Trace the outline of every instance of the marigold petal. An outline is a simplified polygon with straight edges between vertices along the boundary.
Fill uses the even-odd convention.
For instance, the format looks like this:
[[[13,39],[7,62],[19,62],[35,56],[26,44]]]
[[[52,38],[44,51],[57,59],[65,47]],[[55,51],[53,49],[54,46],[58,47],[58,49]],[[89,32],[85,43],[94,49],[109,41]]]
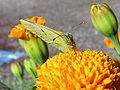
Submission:
[[[75,51],[65,52],[67,53],[62,53],[51,58],[45,62],[42,66],[38,68],[37,72],[38,76],[36,84],[37,88],[37,89],[42,90],[43,87],[47,88],[49,90],[111,90],[112,87],[117,88],[116,84],[114,83],[118,83],[120,79],[120,63],[117,61],[113,59],[108,55],[104,54],[103,52],[91,51],[87,51],[73,50]]]
[[[103,41],[104,41],[104,42],[108,48],[114,48],[114,47],[110,40],[106,37],[105,37]]]
[[[43,17],[34,17],[26,19],[28,21],[39,24],[44,25],[45,25],[46,21],[47,20],[43,19]]]
[[[28,36],[28,34],[24,33],[23,31],[26,31],[23,29],[25,29],[23,25],[19,24],[11,30],[9,35],[7,36],[10,38],[16,38],[20,39],[18,38],[27,40],[28,38],[27,34]]]
[[[26,40],[30,39],[32,37],[37,37],[37,36],[33,34],[28,30],[27,31],[27,27],[26,29],[22,24],[19,24],[17,25],[11,30],[9,35],[7,36],[10,38],[16,38]],[[25,19],[25,20],[35,23],[43,25],[45,25],[46,22],[47,21],[42,18],[44,17],[31,17],[33,18],[29,18]]]
[[[103,39],[103,41],[106,45],[108,48],[114,48],[114,46],[110,40],[106,37]],[[120,42],[120,32],[118,32],[118,38]]]

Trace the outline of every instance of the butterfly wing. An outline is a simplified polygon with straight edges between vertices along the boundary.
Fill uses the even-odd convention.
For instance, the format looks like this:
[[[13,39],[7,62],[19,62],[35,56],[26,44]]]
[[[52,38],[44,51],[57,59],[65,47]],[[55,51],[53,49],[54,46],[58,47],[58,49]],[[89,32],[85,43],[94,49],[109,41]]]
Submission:
[[[75,44],[73,38],[71,34],[68,34],[55,30],[45,26],[38,24],[23,20],[20,20],[21,23],[30,31],[34,34],[41,38],[43,40],[47,43],[48,43],[54,46],[60,50],[64,52],[66,52],[74,48],[75,48]]]

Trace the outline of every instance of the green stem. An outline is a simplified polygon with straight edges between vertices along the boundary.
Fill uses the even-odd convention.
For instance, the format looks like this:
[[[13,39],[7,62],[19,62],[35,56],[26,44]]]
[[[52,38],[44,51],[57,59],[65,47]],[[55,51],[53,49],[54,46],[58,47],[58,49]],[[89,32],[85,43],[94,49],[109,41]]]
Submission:
[[[32,75],[34,82],[36,82],[36,76],[34,75]]]
[[[115,57],[116,55],[117,60],[120,60],[120,56],[114,48]]]
[[[16,90],[19,90],[18,87],[16,80],[15,79],[14,83]]]
[[[24,90],[24,82],[20,85],[22,86],[22,90]]]
[[[37,74],[36,72],[35,72],[31,69],[32,74],[31,72],[32,76],[33,79],[35,83],[36,82]]]
[[[120,44],[118,40],[118,35],[114,35],[110,37],[109,38],[114,46],[116,51],[120,57]]]
[[[24,87],[24,80],[22,79],[20,79],[21,90],[25,90]]]
[[[2,86],[7,90],[14,90],[12,89],[5,84],[0,81],[0,86]]]

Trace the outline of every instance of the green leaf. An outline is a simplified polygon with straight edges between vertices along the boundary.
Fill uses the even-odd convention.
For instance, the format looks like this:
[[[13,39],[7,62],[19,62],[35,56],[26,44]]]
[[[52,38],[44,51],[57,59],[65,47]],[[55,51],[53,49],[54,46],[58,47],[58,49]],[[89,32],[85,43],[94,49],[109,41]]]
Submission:
[[[4,88],[6,90],[14,90],[12,89],[2,82],[0,80],[0,88]]]

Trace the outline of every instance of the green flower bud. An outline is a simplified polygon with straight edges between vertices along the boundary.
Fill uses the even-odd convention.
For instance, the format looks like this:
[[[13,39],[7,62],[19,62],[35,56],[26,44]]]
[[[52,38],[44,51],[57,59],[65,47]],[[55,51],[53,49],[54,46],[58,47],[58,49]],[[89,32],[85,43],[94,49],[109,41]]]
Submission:
[[[16,76],[18,79],[18,81],[19,79],[21,83],[23,80],[23,69],[20,63],[16,61],[15,60],[12,64],[11,62],[11,71],[15,77]]]
[[[31,60],[25,59],[24,62],[24,64],[26,71],[34,77],[38,77],[37,76],[36,70],[37,72],[36,66],[33,60],[29,59]]]
[[[48,59],[49,54],[47,45],[44,41],[37,37],[32,37],[28,40],[25,40],[19,39],[19,41],[22,46],[28,55],[32,60],[34,60],[35,63],[41,65]]]
[[[92,22],[94,26],[99,32],[108,37],[112,37],[110,36],[117,34],[118,30],[118,22],[116,17],[114,13],[110,7],[105,3],[101,3],[103,4],[96,4],[92,5],[91,9],[90,10],[90,14]]]

